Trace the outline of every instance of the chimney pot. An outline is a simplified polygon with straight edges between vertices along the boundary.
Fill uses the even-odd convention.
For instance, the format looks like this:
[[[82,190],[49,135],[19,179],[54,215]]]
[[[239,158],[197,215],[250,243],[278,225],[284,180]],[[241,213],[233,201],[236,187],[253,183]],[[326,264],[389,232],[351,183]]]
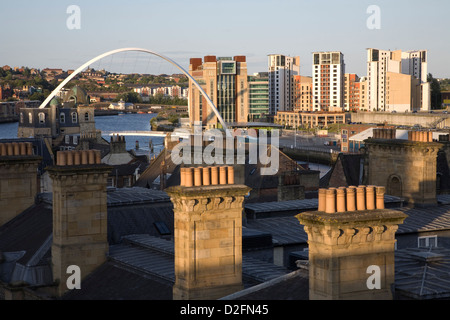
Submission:
[[[347,207],[347,211],[356,211],[356,187],[352,186],[346,189]]]
[[[66,165],[71,166],[75,165],[74,164],[74,156],[73,152],[70,152],[70,151],[66,153]]]
[[[214,166],[212,167],[211,168],[211,184],[214,185],[218,185],[219,183],[218,171],[218,167]]]
[[[326,207],[325,212],[331,214],[336,212],[336,189],[334,188],[328,188],[326,192]]]
[[[186,177],[185,179],[186,173],[186,168],[182,167],[180,169],[180,186],[184,187],[186,183]]]
[[[57,165],[60,166],[65,166],[66,164],[66,155],[65,151],[59,151],[57,154]]]
[[[236,183],[234,181],[234,167],[232,166],[228,166],[228,171],[227,169],[228,177],[228,184],[232,184]]]
[[[223,185],[227,184],[227,174],[226,167],[222,166],[220,167],[219,168],[219,181],[221,185]]]
[[[318,190],[318,211],[323,212],[325,212],[326,208],[326,189],[322,188]]]
[[[79,151],[75,151],[73,155],[74,162],[73,160],[74,165],[80,165],[81,163],[81,155]]]
[[[12,143],[8,143],[6,144],[7,150],[7,154],[10,156],[14,155],[13,148],[13,147]]]
[[[202,167],[202,171],[203,185],[205,186],[209,186],[211,184],[210,171],[210,167],[204,167],[203,169]]]
[[[369,210],[373,210],[376,208],[375,197],[375,187],[373,186],[367,186],[366,189],[366,209]]]
[[[336,211],[342,213],[342,212],[346,212],[346,201],[345,188],[340,188],[336,189]]]
[[[376,209],[385,209],[384,201],[385,187],[381,186],[377,186],[376,189]]]
[[[195,168],[194,169],[194,185],[197,186],[201,186],[202,184],[202,177],[201,173],[203,168],[197,167]]]
[[[20,150],[20,155],[26,155],[27,153],[26,149],[26,145],[25,143],[21,143],[19,144]]]
[[[356,189],[356,207],[358,211],[361,211],[366,210],[365,203],[365,187],[363,186],[358,186]]]
[[[7,156],[7,149],[6,144],[2,143],[0,145],[0,156]]]
[[[83,150],[82,152],[81,150],[81,164],[83,165],[87,165],[88,163],[88,152],[87,150]]]
[[[185,175],[185,186],[188,187],[192,187],[194,183],[193,170],[192,168],[186,168]]]

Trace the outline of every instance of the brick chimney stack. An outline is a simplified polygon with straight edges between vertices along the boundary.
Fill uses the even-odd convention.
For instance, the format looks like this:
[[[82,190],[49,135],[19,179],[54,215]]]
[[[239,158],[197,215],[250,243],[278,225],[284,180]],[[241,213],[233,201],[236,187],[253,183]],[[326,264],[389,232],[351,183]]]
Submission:
[[[13,143],[0,143],[0,226],[4,224],[35,203],[35,198],[39,190],[37,171],[42,158],[38,156],[33,155],[33,150],[32,143],[15,142]]]
[[[404,213],[384,208],[384,187],[372,186],[354,186],[347,188],[332,188],[319,190],[319,211],[299,213],[297,217],[308,235],[309,257],[309,295],[311,300],[379,300],[393,299],[391,287],[394,283],[395,272],[394,267],[395,232],[406,217]],[[373,277],[379,277],[380,288],[373,288],[368,283],[374,269],[381,271]]]
[[[242,289],[242,215],[244,198],[251,190],[247,186],[234,184],[234,170],[233,166],[208,167],[182,167],[180,172],[181,178],[180,186],[170,187],[165,190],[170,196],[174,206],[175,237],[175,273],[176,279],[173,291],[173,299],[178,300],[204,300],[217,299]]]
[[[54,279],[58,284],[58,293],[59,297],[68,289],[66,283],[68,277],[67,268],[72,265],[80,267],[82,279],[105,261],[108,250],[107,233],[107,177],[112,168],[101,163],[100,151],[94,150],[84,150],[82,151],[61,151],[57,153],[57,165],[48,169],[53,183],[53,236],[52,253],[53,275]]]

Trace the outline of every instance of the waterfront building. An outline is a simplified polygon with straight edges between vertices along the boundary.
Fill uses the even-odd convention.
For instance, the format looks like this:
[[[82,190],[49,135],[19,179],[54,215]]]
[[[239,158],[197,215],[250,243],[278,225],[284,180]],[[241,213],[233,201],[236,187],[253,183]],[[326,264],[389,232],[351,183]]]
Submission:
[[[285,126],[292,127],[298,127],[302,126],[310,128],[326,128],[332,124],[342,124],[347,122],[348,116],[345,112],[302,112],[287,111],[283,112],[278,112],[275,117],[275,123]]]
[[[272,115],[274,115],[279,111],[292,111],[294,107],[294,76],[300,75],[300,57],[291,57],[279,54],[269,54],[268,59],[269,85],[269,110]]]
[[[20,109],[19,117],[18,138],[24,138],[33,137],[52,138],[56,139],[65,135],[78,135],[81,133],[91,134],[96,132],[95,126],[94,111],[93,107],[89,107],[89,98],[85,91],[79,87],[77,85],[67,92],[63,101],[55,97],[46,107],[41,109],[38,105],[34,106],[26,107]]]
[[[338,109],[342,109],[344,102],[343,98],[344,86],[344,79],[345,69],[344,56],[341,52],[335,51],[330,51],[326,52],[313,52],[312,76],[313,78],[313,111],[334,111]]]
[[[269,81],[267,72],[263,72],[261,73],[257,73],[253,75],[249,75],[248,78],[249,102],[249,121],[253,122],[254,121],[263,118],[269,114]]]
[[[344,78],[344,107],[345,111],[356,111],[360,109],[360,103],[361,87],[360,78],[355,74],[345,73]]]
[[[430,110],[431,100],[430,85],[427,81],[427,57],[426,50],[403,52],[400,50],[393,51],[370,48],[367,51],[367,96],[368,110],[373,111],[398,112],[405,112],[421,110],[426,111]]]
[[[190,59],[189,72],[202,88],[217,108],[223,119],[226,123],[243,122],[248,122],[249,106],[247,64],[245,56],[226,57],[206,56],[203,58],[194,58]],[[220,124],[215,114],[197,88],[196,88],[190,80],[189,85],[188,103],[191,126],[197,121],[201,121],[205,128],[219,128]]]
[[[312,111],[312,77],[296,75],[294,78],[294,106],[293,111],[299,112],[300,111]]]

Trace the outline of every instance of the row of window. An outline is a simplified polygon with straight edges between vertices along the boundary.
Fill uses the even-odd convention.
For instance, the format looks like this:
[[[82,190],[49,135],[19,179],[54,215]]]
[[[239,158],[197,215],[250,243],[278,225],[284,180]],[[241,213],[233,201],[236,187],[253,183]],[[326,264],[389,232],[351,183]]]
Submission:
[[[40,124],[45,124],[46,117],[46,113],[41,112],[39,113],[38,114],[38,119]],[[72,123],[77,123],[78,121],[78,114],[75,112],[71,112],[71,117]],[[66,123],[66,114],[61,112],[60,117],[60,123]],[[33,113],[29,112],[28,115],[28,119],[30,124],[34,123],[33,122]],[[84,116],[84,121],[89,121],[90,118],[89,113],[86,112]],[[20,116],[20,123],[24,123],[24,115],[21,111]]]

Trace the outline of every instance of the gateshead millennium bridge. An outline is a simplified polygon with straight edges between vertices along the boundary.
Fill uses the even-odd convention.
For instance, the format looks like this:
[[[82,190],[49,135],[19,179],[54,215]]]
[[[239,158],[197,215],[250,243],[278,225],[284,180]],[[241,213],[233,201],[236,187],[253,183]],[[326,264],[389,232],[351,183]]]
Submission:
[[[94,63],[108,56],[123,52],[133,51],[138,52],[142,52],[150,54],[161,58],[169,62],[187,76],[197,88],[206,100],[208,104],[211,108],[217,117],[226,133],[229,135],[230,134],[225,123],[218,110],[210,98],[202,88],[192,76],[177,63],[171,59],[165,56],[150,50],[139,48],[123,48],[110,51],[102,54],[92,59],[81,66],[66,78],[46,99],[40,106],[39,108],[44,108],[61,90],[71,80],[85,69]]]

